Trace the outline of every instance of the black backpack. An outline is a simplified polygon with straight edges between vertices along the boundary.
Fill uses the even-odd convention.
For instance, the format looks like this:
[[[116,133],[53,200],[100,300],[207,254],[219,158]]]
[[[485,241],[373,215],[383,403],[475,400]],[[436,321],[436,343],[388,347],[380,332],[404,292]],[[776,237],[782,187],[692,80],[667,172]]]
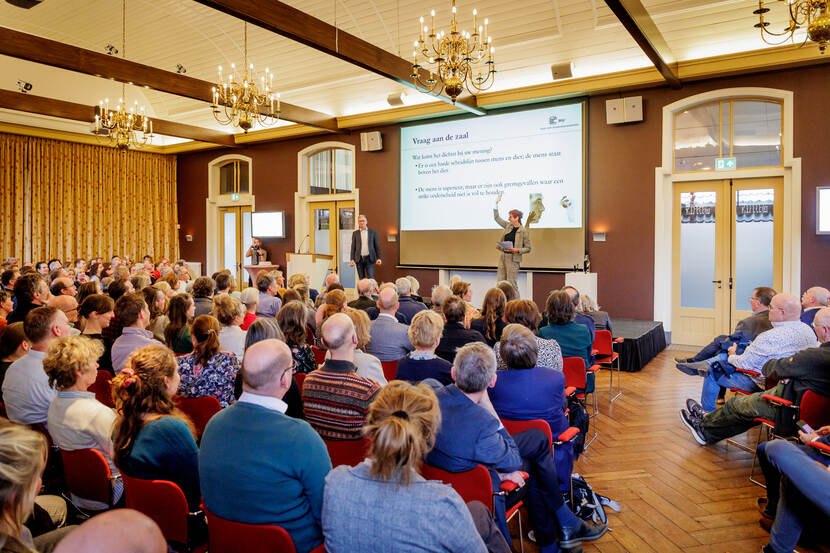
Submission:
[[[590,419],[587,410],[581,401],[574,399],[568,399],[568,406],[569,412],[568,417],[570,426],[578,428],[580,432],[573,442],[574,460],[578,459],[580,454],[584,451],[584,447],[586,436],[588,432]]]
[[[594,492],[590,485],[579,474],[575,473],[572,476],[573,498],[573,504],[571,504],[570,498],[570,494],[564,493],[565,501],[570,507],[573,513],[580,518],[587,521],[592,521],[603,524],[607,524],[607,516],[605,510],[606,506],[617,512],[621,509],[619,503]]]

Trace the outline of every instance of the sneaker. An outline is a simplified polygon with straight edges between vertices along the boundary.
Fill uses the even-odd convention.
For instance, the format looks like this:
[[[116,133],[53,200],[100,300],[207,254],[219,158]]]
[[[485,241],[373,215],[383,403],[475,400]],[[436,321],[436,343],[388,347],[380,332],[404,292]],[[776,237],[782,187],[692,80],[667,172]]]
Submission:
[[[674,359],[675,363],[680,364],[688,363],[690,358],[675,357]]]
[[[598,523],[591,521],[585,521],[580,519],[580,525],[574,528],[560,528],[560,540],[558,544],[561,549],[571,549],[575,547],[580,546],[582,542],[589,541],[595,541],[604,535],[607,531],[607,525]]]
[[[530,530],[527,534],[527,537],[530,542],[535,544],[536,542],[535,534],[534,530]]]
[[[697,401],[689,397],[686,402],[686,406],[687,410],[691,416],[699,421],[703,419],[703,418],[707,413]]]
[[[768,509],[769,505],[767,497],[762,497],[757,499],[757,503],[758,509],[762,516],[763,517],[770,520],[775,520],[775,514]]]
[[[700,421],[699,421],[692,417],[686,409],[680,409],[680,416],[683,422],[689,429],[694,439],[701,445],[707,445],[707,443],[700,427]]]
[[[676,368],[683,373],[695,376],[705,376],[709,373],[710,367],[708,361],[699,361],[701,362],[687,363],[677,363]]]

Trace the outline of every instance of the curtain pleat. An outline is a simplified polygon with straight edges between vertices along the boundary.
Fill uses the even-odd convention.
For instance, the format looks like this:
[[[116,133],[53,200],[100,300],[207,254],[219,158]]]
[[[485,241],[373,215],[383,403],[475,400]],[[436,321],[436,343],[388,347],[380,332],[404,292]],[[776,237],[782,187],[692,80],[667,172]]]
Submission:
[[[126,255],[138,260],[145,254],[158,258],[178,259],[176,157],[135,151],[125,152],[112,148],[0,133],[0,228],[3,256],[29,260],[45,260],[56,258],[67,261],[98,256]],[[26,194],[26,169],[29,173],[29,190]],[[32,254],[24,256],[28,245]],[[30,236],[26,231],[27,222],[31,228]]]

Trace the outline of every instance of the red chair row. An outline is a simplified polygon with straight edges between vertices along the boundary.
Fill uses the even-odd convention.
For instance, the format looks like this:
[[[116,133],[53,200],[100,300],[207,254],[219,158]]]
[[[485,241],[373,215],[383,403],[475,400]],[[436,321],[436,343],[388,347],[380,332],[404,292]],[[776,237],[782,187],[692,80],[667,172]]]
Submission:
[[[592,409],[589,415],[590,420],[593,421],[593,433],[590,437],[586,436],[585,449],[598,437],[598,401],[595,388],[592,392],[586,393],[587,379],[588,371],[595,374],[599,369],[600,365],[594,365],[586,370],[584,359],[580,357],[563,357],[563,370],[565,381],[565,386],[575,388],[576,392],[574,397],[587,406],[586,397],[590,393],[592,400]]]
[[[621,381],[621,361],[619,353],[614,350],[615,345],[624,342],[623,338],[613,338],[611,332],[607,330],[597,330],[595,333],[595,338],[592,344],[592,353],[600,367],[608,369],[610,373],[609,390],[609,398],[611,404],[622,394]],[[614,369],[617,373],[617,390],[616,394],[614,393],[613,378]]]

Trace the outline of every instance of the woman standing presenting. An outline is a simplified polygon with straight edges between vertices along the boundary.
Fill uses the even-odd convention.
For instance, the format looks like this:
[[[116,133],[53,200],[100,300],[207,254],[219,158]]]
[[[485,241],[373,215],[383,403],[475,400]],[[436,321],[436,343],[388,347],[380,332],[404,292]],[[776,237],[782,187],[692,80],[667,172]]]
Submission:
[[[497,245],[497,249],[502,252],[499,260],[497,280],[507,280],[518,290],[517,278],[522,255],[531,252],[531,244],[528,230],[522,227],[521,219],[523,215],[521,211],[514,209],[509,211],[509,222],[502,220],[498,212],[498,206],[504,193],[500,193],[496,201],[496,206],[493,211],[495,222],[504,228],[504,234],[501,241],[513,243],[513,248],[502,248]]]

